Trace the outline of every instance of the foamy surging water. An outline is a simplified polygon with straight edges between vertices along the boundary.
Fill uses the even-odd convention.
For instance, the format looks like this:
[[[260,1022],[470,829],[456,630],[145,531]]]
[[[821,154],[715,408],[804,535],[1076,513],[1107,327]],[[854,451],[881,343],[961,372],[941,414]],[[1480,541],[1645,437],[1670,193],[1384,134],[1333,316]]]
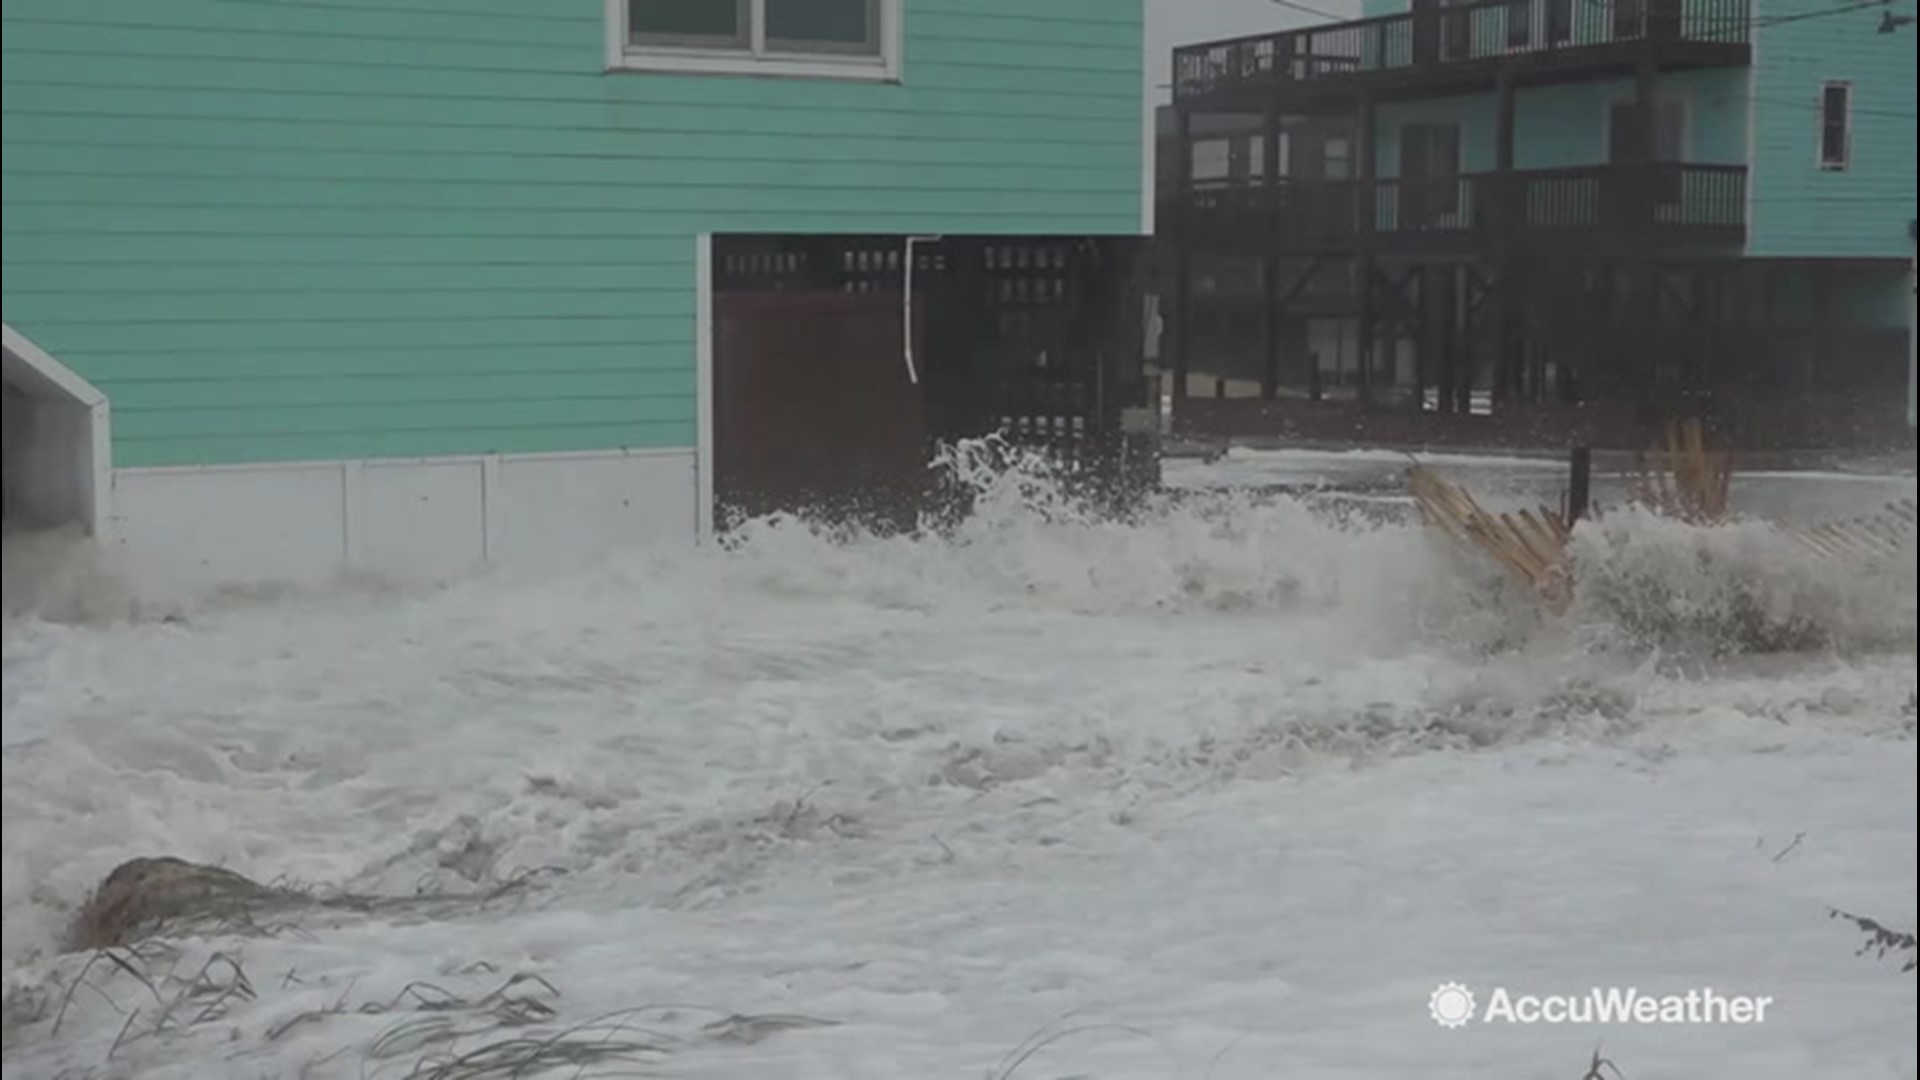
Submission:
[[[1770,524],[1751,520],[1697,528],[1630,507],[1576,529],[1571,555],[1579,590],[1575,615],[1615,644],[1701,653],[1913,650],[1916,624],[1915,538],[1909,527],[1896,554],[1847,558],[1819,555]]]
[[[1800,560],[1755,525],[1711,536],[1623,513],[1582,529],[1576,548],[1584,593],[1571,619],[1552,624],[1485,559],[1448,548],[1417,526],[1340,515],[1297,500],[1230,493],[1156,502],[1120,522],[1081,506],[1031,457],[970,447],[943,462],[976,497],[970,518],[903,537],[847,533],[786,516],[746,523],[713,551],[629,554],[571,576],[530,579],[495,573],[434,591],[349,590],[187,606],[182,622],[145,621],[110,578],[62,569],[38,605],[9,602],[6,632],[5,959],[10,965],[54,949],[72,907],[118,861],[157,853],[225,864],[260,881],[283,877],[368,893],[477,890],[528,867],[558,868],[568,889],[612,885],[638,903],[693,907],[767,881],[790,851],[863,844],[875,874],[914,858],[936,827],[1032,837],[1073,815],[1120,815],[1200,786],[1273,778],[1320,762],[1557,735],[1604,737],[1662,709],[1702,709],[1691,682],[1666,680],[1643,662],[1652,650],[1751,640],[1748,610],[1725,600],[1732,583],[1806,633],[1785,644],[1893,650],[1883,661],[1812,659],[1776,681],[1846,687],[1862,717],[1896,711],[1912,687],[1913,566],[1868,571]],[[1763,676],[1752,708],[1774,708],[1774,676]]]
[[[0,610],[8,624],[23,618],[59,623],[100,623],[139,617],[143,610],[133,589],[104,551],[80,530],[72,527],[48,530],[9,530],[1,541]]]

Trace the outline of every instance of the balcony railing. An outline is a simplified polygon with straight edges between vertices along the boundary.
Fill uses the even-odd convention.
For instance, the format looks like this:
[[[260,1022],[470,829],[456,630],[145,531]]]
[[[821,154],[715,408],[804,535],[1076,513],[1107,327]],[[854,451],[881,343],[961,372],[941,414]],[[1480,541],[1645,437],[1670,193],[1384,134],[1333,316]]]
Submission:
[[[1271,186],[1198,186],[1191,191],[1185,221],[1176,225],[1194,244],[1306,249],[1373,238],[1381,245],[1446,243],[1471,244],[1505,231],[1516,238],[1585,237],[1612,244],[1738,242],[1745,224],[1745,167],[1686,163],[1631,166],[1607,165],[1498,173],[1475,173],[1437,179],[1381,179],[1373,181],[1287,181]]]
[[[1750,42],[1752,0],[1473,0],[1438,8],[1177,48],[1174,55],[1174,93],[1177,100],[1228,90],[1256,90],[1387,76],[1411,76],[1505,58],[1591,53],[1610,46],[1649,41],[1741,46]]]

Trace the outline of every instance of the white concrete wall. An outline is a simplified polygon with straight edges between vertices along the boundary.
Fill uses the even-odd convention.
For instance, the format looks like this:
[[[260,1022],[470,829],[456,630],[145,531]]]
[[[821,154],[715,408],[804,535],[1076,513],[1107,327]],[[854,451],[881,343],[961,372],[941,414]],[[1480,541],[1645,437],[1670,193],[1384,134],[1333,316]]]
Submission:
[[[442,579],[489,565],[561,569],[620,549],[653,544],[693,544],[697,538],[699,486],[694,448],[659,450],[115,470],[111,542],[137,588],[173,596],[215,586],[266,583],[318,585],[349,571],[408,581]]]

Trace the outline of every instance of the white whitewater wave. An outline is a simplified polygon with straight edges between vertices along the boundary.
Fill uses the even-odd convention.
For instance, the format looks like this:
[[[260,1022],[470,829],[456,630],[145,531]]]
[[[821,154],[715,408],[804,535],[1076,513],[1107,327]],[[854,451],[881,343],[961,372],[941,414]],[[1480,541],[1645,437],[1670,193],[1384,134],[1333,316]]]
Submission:
[[[74,604],[83,624],[11,616],[6,629],[5,961],[46,954],[88,888],[122,859],[162,853],[362,892],[481,889],[526,868],[558,867],[575,883],[612,882],[638,903],[691,907],[754,886],[768,861],[811,845],[868,844],[998,815],[1037,836],[1072,815],[1121,815],[1197,787],[1271,778],[1323,761],[1555,736],[1603,737],[1636,726],[1667,683],[1643,663],[1647,646],[1685,637],[1637,614],[1682,596],[1709,613],[1727,575],[1788,561],[1759,577],[1826,641],[1907,648],[1833,677],[1895,711],[1911,687],[1912,563],[1908,561],[1904,615],[1866,602],[1898,586],[1801,560],[1737,529],[1716,541],[1735,562],[1699,564],[1697,534],[1623,514],[1581,538],[1578,553],[1594,584],[1569,625],[1553,626],[1485,560],[1447,548],[1417,526],[1329,512],[1302,501],[1231,493],[1154,502],[1121,521],[1092,512],[1033,459],[976,446],[944,463],[974,497],[971,517],[901,537],[848,532],[785,516],[745,523],[721,549],[628,555],[563,578],[490,576],[431,591],[345,590],[193,605],[178,624],[118,620],[139,606]],[[1636,626],[1641,621],[1625,658],[1593,647],[1592,627]]]
[[[1818,554],[1769,523],[1747,520],[1706,527],[1689,525],[1629,507],[1578,527],[1571,546],[1572,566],[1578,586],[1576,616],[1623,644],[1719,654],[1745,652],[1913,649],[1916,624],[1915,533],[1908,527],[1896,554],[1844,558]]]
[[[0,541],[0,606],[8,623],[23,619],[62,623],[98,623],[139,617],[143,612],[134,589],[110,557],[78,527],[43,530],[9,530]]]

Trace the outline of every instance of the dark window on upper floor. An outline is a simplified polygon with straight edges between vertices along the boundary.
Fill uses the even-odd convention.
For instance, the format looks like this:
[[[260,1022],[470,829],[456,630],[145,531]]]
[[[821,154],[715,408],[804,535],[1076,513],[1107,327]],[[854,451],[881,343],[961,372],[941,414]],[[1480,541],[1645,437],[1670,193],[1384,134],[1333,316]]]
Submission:
[[[1344,181],[1352,179],[1354,175],[1353,146],[1351,138],[1343,134],[1331,134],[1326,137],[1323,149],[1323,170],[1325,179],[1332,181]]]
[[[1555,43],[1565,42],[1571,39],[1572,33],[1574,0],[1547,0],[1548,36],[1549,41]]]
[[[1820,104],[1820,168],[1827,170],[1843,170],[1849,168],[1851,151],[1851,84],[1843,82],[1829,82],[1823,86]]]
[[[1508,46],[1512,48],[1526,48],[1532,44],[1533,32],[1533,8],[1535,0],[1509,0],[1506,11],[1506,33]]]

